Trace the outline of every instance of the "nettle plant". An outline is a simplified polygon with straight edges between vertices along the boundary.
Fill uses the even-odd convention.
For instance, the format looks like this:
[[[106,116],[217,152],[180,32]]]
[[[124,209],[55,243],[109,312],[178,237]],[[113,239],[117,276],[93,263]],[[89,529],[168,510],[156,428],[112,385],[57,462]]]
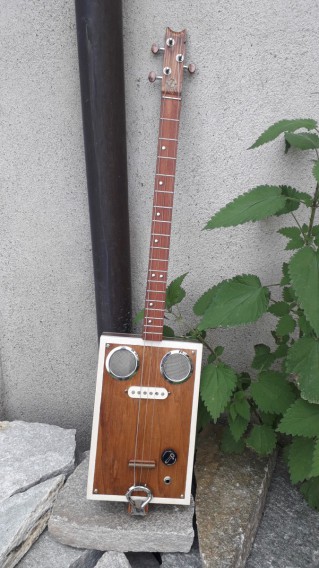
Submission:
[[[263,285],[256,275],[249,274],[237,275],[212,287],[199,298],[192,309],[200,319],[197,326],[184,335],[202,341],[208,352],[207,362],[202,371],[198,428],[202,428],[209,421],[217,421],[221,414],[226,415],[228,424],[220,444],[223,451],[241,453],[247,446],[261,455],[270,455],[278,444],[286,444],[285,455],[292,483],[300,483],[301,491],[310,505],[319,509],[319,225],[314,222],[319,200],[319,139],[316,121],[311,119],[296,119],[277,122],[266,130],[250,148],[256,148],[284,134],[286,154],[290,147],[314,151],[312,170],[315,188],[312,195],[289,186],[258,186],[239,196],[215,214],[208,222],[205,229],[235,226],[248,222],[255,222],[271,216],[291,218],[292,226],[280,228],[278,232],[287,239],[286,250],[292,251],[289,261],[284,263],[275,288]],[[223,347],[211,345],[206,336],[208,330],[242,325],[255,322],[267,312],[275,316],[275,329],[271,332],[276,347],[272,349],[267,345],[256,344],[250,372],[238,373],[222,361]],[[168,320],[185,321],[179,306],[186,294],[181,284],[187,274],[183,274],[170,283],[167,289],[166,309]],[[309,211],[309,223],[300,224],[295,213],[300,207]],[[173,329],[165,325],[164,334],[169,337],[175,336]]]

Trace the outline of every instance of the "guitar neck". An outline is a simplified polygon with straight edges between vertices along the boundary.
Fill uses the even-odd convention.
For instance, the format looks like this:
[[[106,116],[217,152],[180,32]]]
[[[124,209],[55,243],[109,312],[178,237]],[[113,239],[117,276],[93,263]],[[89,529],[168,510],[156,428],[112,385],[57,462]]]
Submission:
[[[142,337],[149,340],[161,341],[163,336],[164,316],[171,232],[174,190],[179,126],[181,103],[181,97],[175,93],[163,92],[161,100],[161,107],[157,154],[154,194],[152,215],[151,236],[145,304],[143,332]]]

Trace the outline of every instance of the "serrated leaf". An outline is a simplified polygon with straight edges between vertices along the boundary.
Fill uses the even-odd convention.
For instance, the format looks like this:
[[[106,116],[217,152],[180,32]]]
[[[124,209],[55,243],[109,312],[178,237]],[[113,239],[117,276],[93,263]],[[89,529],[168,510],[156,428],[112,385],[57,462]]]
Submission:
[[[243,391],[238,391],[234,394],[232,402],[237,414],[243,418],[248,422],[250,419],[250,406],[247,400]]]
[[[239,415],[237,415],[233,420],[230,415],[229,418],[229,427],[233,437],[235,441],[239,441],[239,440],[243,435],[246,431],[249,423],[246,419]]]
[[[206,329],[239,325],[256,321],[267,310],[269,298],[269,291],[261,285],[259,278],[253,275],[241,275],[220,283],[216,289],[216,293],[212,298],[211,304],[206,310],[202,319],[198,326],[199,329]]]
[[[166,325],[164,325],[163,328],[163,336],[166,337],[175,337],[175,333],[173,329],[170,327]]]
[[[296,300],[296,296],[291,286],[289,287],[285,287],[283,290],[283,297],[286,302],[291,303],[295,301]]]
[[[200,397],[199,399],[198,407],[197,424],[197,433],[201,430],[211,421],[211,417],[206,407]]]
[[[285,140],[292,146],[297,148],[301,150],[307,150],[319,148],[319,138],[317,134],[313,133],[309,133],[303,132],[298,134],[289,132],[285,134]]]
[[[301,203],[305,204],[307,206],[311,206],[312,199],[310,195],[304,192],[300,192],[294,188],[287,186],[280,186],[283,196],[287,198],[285,206],[279,211],[274,215],[279,216],[296,211],[299,207]]]
[[[221,445],[221,450],[225,453],[231,454],[229,453],[239,454],[243,453],[243,452],[245,448],[245,444],[244,440],[235,441],[233,437],[229,428],[225,428],[225,429],[222,436]]]
[[[223,353],[224,351],[224,347],[220,346],[216,346],[214,349],[214,354],[215,352],[216,357],[220,357]]]
[[[274,354],[275,354],[276,358],[280,359],[281,358],[286,357],[288,350],[288,345],[286,344],[282,344],[278,346]]]
[[[300,237],[300,229],[297,227],[284,227],[276,231],[280,234],[288,238],[289,239],[293,239],[297,237]]]
[[[271,141],[277,138],[281,134],[285,132],[293,132],[301,128],[305,128],[309,130],[317,128],[317,122],[312,119],[284,119],[280,121],[275,123],[262,133],[260,137],[256,141],[250,148],[251,149],[255,148]]]
[[[238,375],[238,384],[239,388],[244,389],[242,390],[247,390],[251,383],[251,379],[249,374],[245,372],[243,372]]]
[[[315,442],[313,454],[311,472],[311,477],[314,477],[319,476],[319,440],[318,438]]]
[[[312,403],[319,403],[319,341],[314,338],[308,337],[304,337],[295,342],[289,349],[286,362],[286,366],[287,372],[298,374],[298,381],[302,397]]]
[[[309,505],[315,509],[319,511],[319,477],[314,477],[304,482],[301,486],[300,490]]]
[[[286,204],[286,199],[282,194],[281,188],[276,186],[258,186],[239,196],[216,213],[206,224],[205,229],[211,229],[223,227],[237,226],[246,222],[261,220],[270,216],[281,210]]]
[[[294,484],[303,481],[311,476],[311,472],[312,468],[314,447],[315,445],[314,440],[302,437],[295,437],[289,447],[288,458],[288,465],[291,481]]]
[[[290,308],[289,304],[285,303],[287,302],[280,301],[273,304],[271,304],[268,308],[268,312],[276,316],[283,316],[289,314]]]
[[[302,399],[298,399],[293,404],[285,413],[278,426],[278,431],[285,434],[305,437],[310,438],[317,436],[319,432],[319,405],[310,403]]]
[[[283,275],[280,283],[282,287],[283,286],[290,284],[290,279],[288,269],[288,263],[283,263],[282,270]]]
[[[205,292],[196,302],[193,307],[193,310],[196,315],[199,316],[203,315],[206,310],[209,306],[212,301],[213,298],[216,293],[216,290],[217,286],[215,286]]]
[[[312,228],[312,235],[315,236],[319,236],[319,225],[314,225]]]
[[[305,243],[302,237],[297,237],[295,238],[290,240],[287,244],[285,248],[285,250],[294,250],[302,248],[305,244]]]
[[[311,326],[307,320],[304,314],[301,314],[299,317],[298,322],[299,328],[303,335],[312,335],[314,332]]]
[[[252,362],[252,368],[259,370],[263,370],[267,369],[272,365],[276,358],[274,354],[270,350],[268,346],[263,344],[259,344],[254,346],[255,354],[254,358]]]
[[[259,409],[258,411],[261,419],[264,424],[268,425],[273,427],[278,418],[278,415],[271,413],[267,413],[263,412]]]
[[[216,420],[224,410],[230,399],[237,382],[237,378],[235,372],[228,366],[222,363],[218,363],[216,364],[209,364],[204,368],[202,372],[200,392],[202,400],[213,419]]]
[[[319,334],[319,251],[315,251],[309,247],[305,247],[296,253],[291,259],[289,265],[289,272],[293,288],[300,304],[304,311],[306,317],[318,336]]]
[[[276,371],[264,371],[259,374],[258,380],[251,385],[251,393],[254,400],[258,407],[264,412],[268,412],[278,414],[283,414],[293,403],[296,397],[291,384],[286,379],[284,374]]]
[[[280,318],[276,327],[276,332],[279,336],[283,336],[288,335],[294,331],[296,324],[295,320],[294,319],[290,314],[286,314]]]
[[[135,316],[133,320],[134,323],[138,323],[144,319],[144,316],[145,310],[143,309],[139,311]]]
[[[319,160],[315,161],[312,171],[313,174],[315,179],[316,179],[317,183],[319,183]]]
[[[166,308],[169,309],[182,301],[186,294],[185,290],[181,286],[184,279],[188,273],[185,273],[172,281],[169,285],[166,290]]]
[[[246,442],[247,446],[255,450],[258,454],[263,455],[268,455],[272,453],[276,446],[277,438],[276,434],[270,426],[264,424],[262,425],[255,425],[249,435]]]

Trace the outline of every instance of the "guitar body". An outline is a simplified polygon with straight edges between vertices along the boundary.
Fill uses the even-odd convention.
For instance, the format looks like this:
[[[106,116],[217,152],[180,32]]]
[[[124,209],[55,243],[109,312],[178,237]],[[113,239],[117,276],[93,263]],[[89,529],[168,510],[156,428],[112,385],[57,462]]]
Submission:
[[[186,31],[176,32],[167,27],[165,38],[165,47],[152,46],[153,53],[164,52],[160,116],[151,229],[149,260],[142,337],[103,333],[100,343],[98,370],[91,447],[87,498],[91,499],[128,502],[130,512],[135,515],[145,515],[149,502],[188,505],[190,500],[202,349],[202,344],[184,340],[163,339],[167,282],[177,151],[186,38]],[[153,71],[149,76],[151,83],[157,78]],[[191,64],[187,68],[193,74],[195,66]]]
[[[88,487],[88,499],[126,501],[126,492],[130,486],[148,486],[152,493],[152,503],[189,504],[190,499],[197,412],[202,346],[198,343],[176,340],[146,341],[139,337],[115,335],[102,335],[100,345],[97,384],[91,448]],[[131,378],[117,379],[112,372],[119,374],[118,363],[122,372],[121,355],[127,355],[132,358],[132,365],[126,360],[127,372],[133,371]],[[137,368],[134,373],[134,359],[137,354],[138,360]],[[114,358],[114,370],[112,364],[112,353]],[[121,354],[121,347],[125,348]]]

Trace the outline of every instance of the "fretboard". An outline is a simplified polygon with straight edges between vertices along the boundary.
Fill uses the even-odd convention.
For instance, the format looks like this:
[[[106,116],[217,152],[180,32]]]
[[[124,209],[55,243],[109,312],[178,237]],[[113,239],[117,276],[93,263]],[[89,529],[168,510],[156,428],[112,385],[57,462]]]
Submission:
[[[143,339],[158,341],[162,341],[163,333],[165,304],[168,268],[174,191],[180,111],[182,98],[169,93],[162,96],[158,143],[151,231],[151,237],[144,316]]]

